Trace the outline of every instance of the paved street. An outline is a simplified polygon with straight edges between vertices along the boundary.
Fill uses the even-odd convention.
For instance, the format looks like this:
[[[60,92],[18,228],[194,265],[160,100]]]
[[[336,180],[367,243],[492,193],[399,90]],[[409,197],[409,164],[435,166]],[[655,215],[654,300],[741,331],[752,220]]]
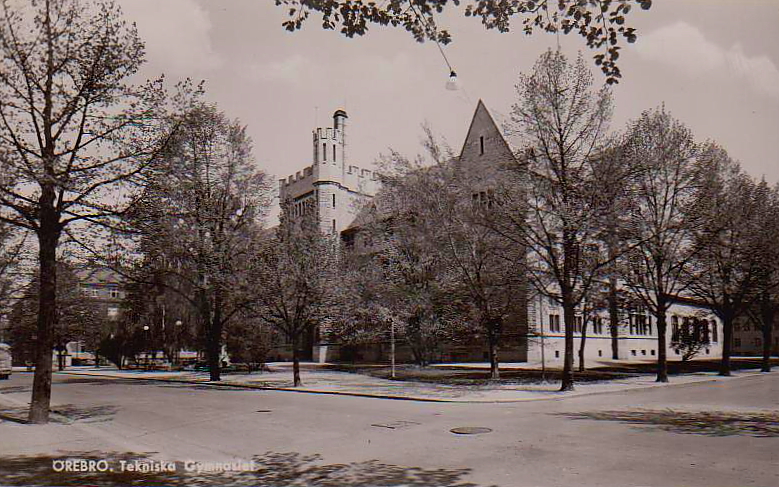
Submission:
[[[230,478],[201,475],[201,485],[344,486],[542,486],[779,486],[779,373],[704,383],[550,400],[503,404],[445,404],[285,392],[213,388],[209,386],[55,375],[53,407],[73,423],[35,426],[0,421],[0,484],[21,485],[38,482],[73,483],[76,473],[50,477],[51,458],[76,457],[146,458],[162,460],[213,462],[255,458],[261,469],[254,474]],[[19,373],[0,385],[0,409],[28,402],[32,374]],[[455,435],[449,429],[466,426],[487,427],[493,432],[477,435]]]

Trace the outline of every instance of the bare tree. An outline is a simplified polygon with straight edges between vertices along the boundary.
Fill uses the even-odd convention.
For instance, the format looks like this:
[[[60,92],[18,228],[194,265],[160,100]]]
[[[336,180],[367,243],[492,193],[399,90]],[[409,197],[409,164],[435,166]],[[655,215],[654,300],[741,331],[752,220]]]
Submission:
[[[254,256],[252,266],[252,281],[259,292],[252,306],[252,314],[284,336],[292,346],[293,382],[295,387],[301,385],[299,355],[302,339],[308,334],[313,333],[317,326],[325,324],[332,316],[331,305],[333,301],[333,277],[337,275],[337,243],[332,236],[322,233],[313,206],[298,219],[290,214],[290,201],[283,201],[280,225],[276,229],[273,236],[265,236]]]
[[[57,249],[64,232],[81,233],[89,224],[101,223],[120,212],[133,200],[133,180],[153,159],[159,148],[159,140],[154,117],[163,97],[160,82],[153,82],[137,88],[126,83],[143,62],[143,45],[134,26],[125,23],[117,6],[108,2],[85,3],[77,0],[44,0],[26,4],[5,0],[0,5],[0,138],[5,149],[0,161],[0,220],[33,232],[37,236],[40,282],[36,362],[30,416],[32,423],[47,423],[50,400],[53,331],[57,313],[56,282]]]
[[[455,304],[453,296],[457,273],[447,259],[447,254],[442,247],[442,229],[445,224],[435,194],[451,183],[452,168],[445,165],[450,161],[428,160],[421,156],[412,161],[395,151],[381,161],[382,190],[368,207],[357,237],[361,243],[370,242],[359,249],[353,249],[353,254],[363,255],[364,269],[362,276],[373,276],[375,281],[371,295],[365,296],[364,303],[392,311],[381,316],[392,316],[393,321],[384,320],[410,347],[418,365],[424,366],[430,363],[445,342],[454,342],[465,330],[467,321]]]
[[[240,122],[230,120],[213,106],[198,103],[188,109],[176,122],[177,132],[171,139],[163,160],[146,179],[144,193],[128,216],[129,229],[139,237],[143,261],[130,276],[134,279],[154,283],[160,290],[167,289],[187,301],[194,311],[202,331],[211,380],[220,381],[221,356],[225,325],[247,309],[256,296],[256,289],[250,281],[249,266],[270,200],[267,175],[255,166],[250,139]]]
[[[689,294],[703,301],[723,322],[723,351],[719,375],[730,375],[730,361],[734,323],[736,319],[745,314],[751,303],[758,271],[763,257],[757,250],[757,238],[764,220],[755,200],[756,185],[750,176],[742,172],[738,164],[730,158],[724,149],[710,142],[702,148],[698,157],[699,173],[695,209],[695,216],[698,221],[694,228],[693,239],[697,250],[686,269],[687,288]]]
[[[513,323],[520,327],[526,314],[526,280],[515,264],[524,262],[525,248],[495,230],[486,223],[498,213],[495,189],[498,185],[496,167],[491,172],[471,161],[449,157],[446,148],[440,148],[432,137],[428,136],[427,146],[437,160],[452,160],[439,168],[443,175],[438,185],[429,187],[427,192],[434,221],[436,248],[452,274],[450,295],[453,302],[471,321],[475,330],[485,337],[489,355],[491,379],[500,379],[498,346],[503,342],[506,324]]]
[[[779,311],[779,247],[776,243],[779,239],[779,186],[770,188],[764,179],[757,184],[755,191],[755,212],[757,219],[756,231],[753,237],[755,262],[757,267],[755,273],[751,310],[756,311],[757,321],[761,323],[763,335],[762,372],[771,372],[770,358],[773,335],[773,331]]]
[[[493,220],[493,228],[528,251],[526,262],[520,262],[527,270],[526,275],[540,292],[558,301],[564,309],[565,339],[564,367],[561,390],[572,390],[574,386],[573,369],[574,346],[573,335],[575,311],[610,259],[599,243],[604,215],[608,207],[596,169],[606,142],[606,131],[611,112],[611,98],[608,89],[593,90],[593,75],[586,67],[580,55],[573,65],[558,51],[550,51],[541,56],[531,74],[521,76],[517,88],[519,100],[513,108],[509,130],[525,151],[517,157],[517,161],[506,168],[503,180],[506,184],[500,194],[499,210]]]
[[[663,108],[644,112],[639,119],[631,124],[624,156],[641,168],[640,176],[634,183],[632,206],[629,211],[630,225],[624,236],[630,248],[624,256],[622,277],[630,294],[653,314],[656,320],[658,333],[658,361],[657,382],[668,382],[667,365],[666,314],[672,302],[686,287],[685,275],[695,252],[694,243],[691,238],[692,212],[697,187],[696,183],[695,160],[697,149],[690,131]]]

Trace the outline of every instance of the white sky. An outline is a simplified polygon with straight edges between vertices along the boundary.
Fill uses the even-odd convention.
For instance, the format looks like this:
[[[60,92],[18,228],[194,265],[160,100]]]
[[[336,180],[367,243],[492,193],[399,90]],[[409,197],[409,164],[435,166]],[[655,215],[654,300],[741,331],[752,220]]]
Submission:
[[[349,163],[368,166],[390,146],[412,156],[419,151],[421,124],[426,122],[459,151],[477,100],[481,97],[499,122],[508,113],[515,98],[514,84],[520,71],[528,72],[541,52],[556,45],[555,36],[540,32],[527,38],[517,24],[509,35],[485,30],[478,21],[453,11],[439,22],[453,34],[454,42],[444,48],[465,89],[457,93],[443,89],[449,72],[434,43],[417,43],[404,30],[374,26],[366,37],[347,39],[335,31],[324,31],[315,17],[300,32],[288,33],[281,26],[286,14],[269,0],[120,0],[128,19],[136,22],[147,45],[147,62],[142,75],[150,78],[162,72],[172,80],[183,78],[205,79],[209,99],[249,127],[259,166],[279,179],[311,165],[311,131],[315,126],[331,126],[333,111],[344,107],[349,115],[347,130]],[[624,78],[614,90],[616,108],[612,127],[618,130],[643,110],[665,103],[667,110],[690,127],[698,140],[715,139],[752,175],[779,182],[779,27],[779,0],[656,0],[648,12],[633,9],[628,21],[638,29],[638,42],[624,47],[619,62]],[[593,54],[576,35],[561,36],[562,49],[572,57],[580,48],[589,61]],[[604,81],[599,70],[595,79]]]

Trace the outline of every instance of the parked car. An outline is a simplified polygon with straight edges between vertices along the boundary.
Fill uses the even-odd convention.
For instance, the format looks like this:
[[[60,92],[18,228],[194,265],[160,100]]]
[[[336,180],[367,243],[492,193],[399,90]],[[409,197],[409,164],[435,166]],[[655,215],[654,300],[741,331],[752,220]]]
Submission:
[[[8,379],[12,371],[12,359],[9,345],[0,342],[0,379]]]

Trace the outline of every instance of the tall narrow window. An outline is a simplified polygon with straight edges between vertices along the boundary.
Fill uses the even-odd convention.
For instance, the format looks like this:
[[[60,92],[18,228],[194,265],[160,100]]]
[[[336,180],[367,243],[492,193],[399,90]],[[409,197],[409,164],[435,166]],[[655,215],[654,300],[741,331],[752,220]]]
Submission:
[[[332,207],[335,208],[336,206],[336,196],[334,193],[332,196]]]
[[[332,221],[332,231],[334,235],[336,232],[336,221],[334,218]]]
[[[326,143],[323,143],[323,161],[327,161],[327,156]]]
[[[712,330],[712,341],[714,342],[718,342],[718,328],[717,323],[715,320],[711,320]]]
[[[484,137],[482,136],[480,136],[480,155],[483,155],[484,153]]]
[[[334,143],[332,148],[333,150],[333,162],[336,162],[336,146]]]

